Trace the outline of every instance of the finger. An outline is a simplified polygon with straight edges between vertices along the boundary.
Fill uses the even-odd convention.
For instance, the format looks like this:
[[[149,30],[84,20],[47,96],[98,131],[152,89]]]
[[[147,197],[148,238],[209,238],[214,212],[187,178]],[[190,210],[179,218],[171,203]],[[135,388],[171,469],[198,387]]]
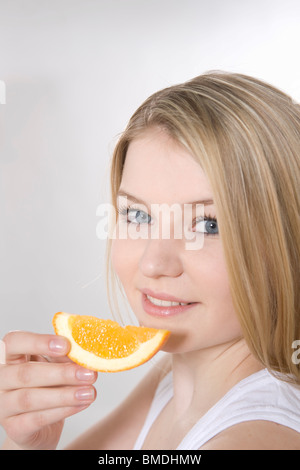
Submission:
[[[0,389],[4,391],[22,388],[28,388],[45,387],[67,385],[75,385],[81,383],[94,383],[97,377],[97,373],[91,371],[71,362],[61,363],[28,362],[11,365],[5,365],[0,367]]]
[[[0,419],[1,423],[5,419],[19,414],[45,410],[48,409],[66,407],[87,405],[93,402],[96,397],[96,390],[92,385],[72,387],[73,386],[46,388],[41,388],[21,389],[10,392],[3,392],[1,395]]]
[[[0,365],[2,365],[7,364],[7,352],[6,343],[4,340],[0,340]],[[28,361],[29,356],[26,354],[20,354],[13,357],[12,356],[10,363],[19,363]]]
[[[28,436],[33,436],[47,426],[54,424],[85,409],[90,405],[86,405],[57,408],[29,413],[25,413],[14,416],[7,419],[4,426],[6,433],[12,440],[20,445],[27,444]]]
[[[47,335],[28,332],[20,331],[14,331],[7,334],[3,339],[6,351],[6,363],[11,363],[17,361],[24,360],[24,355],[48,355],[52,357],[57,357],[66,355],[70,349],[70,344],[68,340],[62,336],[52,335]]]

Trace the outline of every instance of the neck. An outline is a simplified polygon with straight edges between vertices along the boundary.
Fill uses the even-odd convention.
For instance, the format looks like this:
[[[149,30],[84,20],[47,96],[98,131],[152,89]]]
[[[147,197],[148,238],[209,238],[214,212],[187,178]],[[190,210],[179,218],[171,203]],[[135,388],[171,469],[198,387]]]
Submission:
[[[173,354],[172,365],[173,374],[174,392],[173,405],[174,403],[174,411],[178,416],[189,410],[197,409],[197,413],[204,413],[220,399],[236,384],[241,380],[264,368],[250,352],[244,340],[240,339],[229,343],[224,344],[211,348],[187,353],[177,354]]]

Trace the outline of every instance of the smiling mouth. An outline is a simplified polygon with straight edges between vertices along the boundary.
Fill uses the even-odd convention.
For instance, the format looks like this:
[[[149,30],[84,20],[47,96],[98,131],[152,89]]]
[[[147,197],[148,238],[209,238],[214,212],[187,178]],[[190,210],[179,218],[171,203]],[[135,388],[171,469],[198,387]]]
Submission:
[[[158,317],[168,317],[182,313],[197,305],[200,302],[185,302],[181,299],[177,298],[165,293],[158,293],[156,294],[148,289],[142,290],[142,304],[145,312],[150,315]]]

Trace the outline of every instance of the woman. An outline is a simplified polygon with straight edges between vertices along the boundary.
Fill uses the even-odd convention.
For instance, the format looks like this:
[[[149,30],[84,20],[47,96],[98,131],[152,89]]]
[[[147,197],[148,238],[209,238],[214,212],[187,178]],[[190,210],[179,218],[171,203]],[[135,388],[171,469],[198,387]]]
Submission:
[[[300,370],[293,348],[294,341],[300,338],[299,304],[300,214],[300,113],[298,105],[282,92],[258,80],[238,74],[208,73],[183,84],[165,89],[151,96],[133,115],[114,152],[111,174],[113,204],[118,211],[116,234],[111,243],[110,254],[113,269],[140,324],[171,330],[171,335],[164,349],[169,353],[150,372],[127,399],[111,414],[74,442],[71,449],[300,449]],[[95,398],[94,383],[96,375],[66,360],[68,344],[63,338],[15,331],[6,335],[7,363],[0,368],[0,388],[5,391],[0,395],[1,422],[8,435],[4,448],[56,448],[65,418],[87,407]],[[40,355],[51,355],[53,363],[43,363]],[[26,362],[31,354],[38,363]],[[166,219],[169,231],[165,237]]]

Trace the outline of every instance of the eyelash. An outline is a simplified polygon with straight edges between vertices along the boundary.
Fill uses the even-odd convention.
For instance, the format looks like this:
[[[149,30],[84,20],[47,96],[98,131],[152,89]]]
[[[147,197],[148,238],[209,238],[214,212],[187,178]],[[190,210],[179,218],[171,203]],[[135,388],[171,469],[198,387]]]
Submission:
[[[129,224],[134,223],[128,220],[128,215],[130,211],[138,211],[145,212],[137,207],[131,206],[120,206],[117,211],[119,215],[123,216],[124,218],[126,215],[126,223]],[[215,216],[210,216],[209,214],[202,217],[195,218],[192,225],[194,227],[200,222],[208,222],[206,221],[212,222],[217,224],[217,220]],[[204,232],[204,236],[214,237],[218,235],[218,233],[208,233]],[[142,225],[137,223],[136,225]]]

